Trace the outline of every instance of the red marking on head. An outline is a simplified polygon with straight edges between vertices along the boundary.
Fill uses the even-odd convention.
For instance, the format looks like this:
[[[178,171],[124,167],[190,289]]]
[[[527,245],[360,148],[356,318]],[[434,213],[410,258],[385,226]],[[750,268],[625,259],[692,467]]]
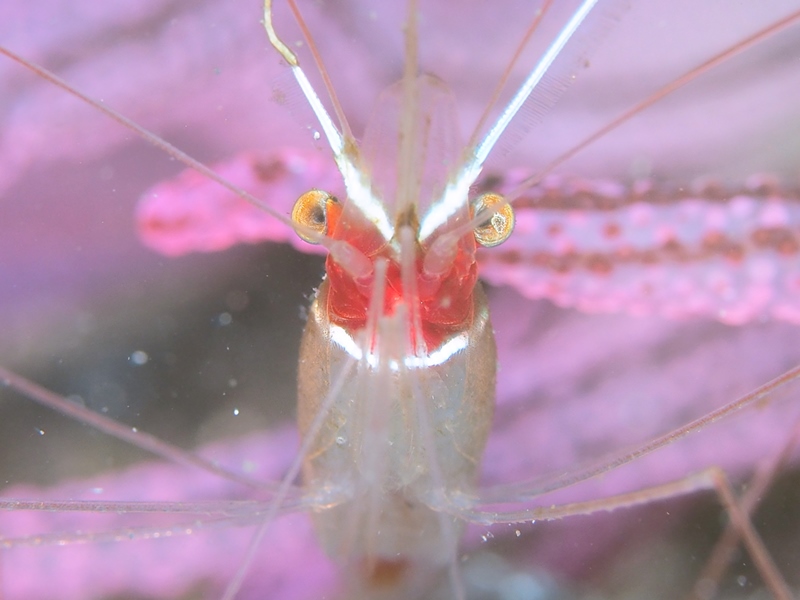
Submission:
[[[425,248],[418,247],[415,259],[416,289],[411,293],[404,289],[400,264],[392,247],[383,241],[375,226],[355,215],[342,219],[343,205],[336,204],[329,207],[327,215],[329,232],[334,239],[346,241],[374,261],[382,257],[388,261],[383,308],[384,315],[392,315],[401,303],[418,310],[426,346],[430,349],[437,347],[446,335],[465,328],[472,315],[472,294],[477,281],[476,244],[472,234],[465,235],[459,242],[456,258],[450,271],[440,277],[431,278],[421,273]],[[329,281],[328,310],[332,321],[350,330],[356,330],[365,326],[375,283],[374,277],[366,281],[356,280],[329,256],[326,262],[326,269]]]

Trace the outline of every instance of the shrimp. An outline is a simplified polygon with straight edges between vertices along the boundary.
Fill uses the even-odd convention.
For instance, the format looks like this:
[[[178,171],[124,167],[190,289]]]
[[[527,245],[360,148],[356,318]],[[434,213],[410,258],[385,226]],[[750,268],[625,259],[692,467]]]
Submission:
[[[8,344],[13,340],[14,354],[4,363],[36,376],[37,372],[24,364],[37,352],[43,353],[45,362],[57,362],[76,357],[71,345],[81,339],[87,348],[119,347],[119,338],[126,339],[116,358],[103,350],[98,351],[102,360],[89,356],[86,361],[96,365],[108,361],[122,371],[111,376],[104,374],[92,383],[90,366],[84,364],[75,368],[82,374],[89,373],[85,390],[76,394],[89,404],[137,427],[160,433],[156,427],[164,427],[162,436],[189,446],[220,435],[208,431],[218,426],[229,435],[241,432],[236,429],[258,427],[262,412],[263,392],[252,391],[269,389],[270,400],[284,399],[290,403],[293,375],[289,375],[283,384],[275,384],[283,371],[294,371],[291,367],[274,363],[294,353],[283,344],[298,344],[286,341],[285,320],[293,319],[299,334],[299,315],[291,316],[303,302],[301,295],[314,284],[310,275],[305,282],[297,281],[295,265],[298,257],[271,249],[267,259],[278,271],[267,275],[276,280],[283,269],[284,276],[279,279],[294,286],[291,293],[270,284],[260,293],[252,290],[252,278],[263,272],[264,267],[252,266],[249,271],[240,265],[244,259],[263,259],[264,252],[253,249],[239,249],[224,257],[203,257],[203,261],[191,258],[174,267],[139,250],[135,250],[131,240],[119,239],[116,235],[93,242],[90,231],[80,237],[80,249],[70,240],[66,245],[76,251],[78,265],[86,264],[79,258],[90,252],[95,257],[115,256],[106,269],[126,272],[125,281],[113,287],[99,285],[96,274],[79,271],[54,294],[59,301],[36,300],[37,306],[30,306],[31,300],[21,301]],[[496,428],[517,442],[528,439],[524,433],[514,433],[514,421],[520,419],[519,415],[539,411],[547,415],[546,409],[529,405],[533,395],[551,405],[552,417],[537,429],[547,460],[518,451],[512,460],[507,453],[510,447],[500,444],[490,445],[485,463],[490,471],[485,476],[486,480],[505,481],[516,468],[526,468],[536,472],[563,468],[576,458],[580,459],[610,445],[622,445],[638,439],[646,439],[675,422],[676,416],[666,414],[669,402],[676,402],[674,396],[683,395],[689,402],[705,395],[714,396],[711,402],[732,398],[753,388],[798,362],[789,349],[796,332],[786,324],[754,326],[740,329],[730,329],[712,322],[678,325],[656,319],[631,322],[628,318],[599,316],[585,317],[556,310],[539,304],[527,306],[521,298],[499,291],[494,299],[506,321],[495,319],[500,347],[502,369],[499,382],[501,402]],[[654,385],[667,389],[659,393],[665,398],[658,412],[641,415],[645,424],[635,431],[617,431],[621,422],[607,424],[599,416],[608,412],[602,405],[592,405],[593,417],[588,425],[576,422],[575,432],[552,432],[552,424],[560,419],[577,419],[567,409],[559,414],[557,406],[568,398],[577,403],[582,399],[610,394],[617,402],[615,412],[646,411],[632,397],[630,405],[623,402],[633,393],[629,390],[640,388],[648,379],[662,383]],[[104,313],[104,308],[120,304],[119,298],[127,296],[143,315],[159,315],[155,318],[145,317],[145,321],[152,320],[156,338],[161,338],[180,328],[172,314],[175,306],[186,302],[187,289],[201,288],[214,272],[220,277],[219,291],[198,293],[211,296],[210,307],[200,307],[201,319],[194,318],[194,329],[202,328],[209,339],[205,340],[189,339],[180,347],[169,341],[164,348],[142,335],[142,319],[130,309],[124,310],[114,334],[102,331],[109,318]],[[116,199],[123,195],[120,172],[144,151],[138,147],[134,149],[127,148],[113,159],[102,158],[84,170],[92,190],[76,194],[97,202],[89,212],[97,220],[112,227],[114,215],[123,220],[133,210]],[[211,388],[210,401],[216,416],[192,417],[203,424],[200,432],[194,432],[182,440],[178,431],[188,423],[177,424],[173,422],[150,426],[140,423],[137,414],[152,409],[144,407],[127,408],[128,403],[136,401],[168,401],[170,396],[184,396],[196,402],[198,394],[193,386]],[[17,452],[28,455],[26,460],[10,455],[11,461],[26,471],[31,467],[30,456],[42,456],[44,444],[59,443],[50,441],[58,429],[70,427],[59,420],[45,421],[49,416],[33,413],[24,417],[26,423],[33,422],[26,445],[15,436]],[[9,193],[10,198],[33,197],[43,204],[48,217],[58,217],[61,227],[70,222],[69,217],[82,217],[68,205],[63,216],[55,212],[66,204],[57,197],[49,199],[42,198],[48,185],[35,170],[27,183],[23,183]],[[265,335],[263,343],[236,341],[247,323],[251,304],[261,295],[268,297],[267,311],[277,329]],[[695,175],[713,173],[718,165],[710,166],[673,150],[678,156],[668,168],[654,167],[654,173],[664,173],[667,177],[691,181]],[[98,468],[118,465],[110,450],[99,446],[105,442],[92,434],[87,459],[99,462]],[[607,166],[614,154],[605,147],[596,164],[590,167],[585,166],[587,159],[575,170],[593,175],[593,169],[602,170],[608,175],[622,177],[621,173]],[[190,357],[198,346],[218,345],[220,352],[211,359],[203,359],[193,362]],[[29,329],[40,326],[53,346],[49,349],[33,348],[18,341],[42,339],[43,335]],[[61,293],[84,281],[89,288],[102,287],[104,291],[97,297],[77,292]],[[587,340],[601,339],[605,356],[594,355],[585,348]],[[269,364],[275,372],[264,372],[263,365],[247,369],[239,361],[248,354],[258,361],[258,365]],[[765,356],[763,350],[753,349],[753,345],[766,343],[786,349],[775,355]],[[51,236],[42,236],[36,247],[38,251],[46,250],[48,256],[59,255],[47,245],[54,243]],[[565,364],[563,357],[558,361],[554,347],[566,355],[586,357],[577,366]],[[156,370],[171,372],[173,379],[162,388],[154,383]],[[25,265],[36,264],[42,258],[42,254],[25,257],[30,263],[14,263],[22,274],[31,272]],[[667,388],[667,383],[675,378],[688,383],[694,392]],[[164,298],[153,298],[151,278],[162,279]],[[283,317],[275,314],[276,295],[287,295]],[[20,277],[17,281],[20,288],[38,292],[37,282]],[[722,381],[706,382],[704,376],[708,371],[720,372],[727,367]],[[112,200],[96,197],[98,179],[107,187]],[[685,464],[676,463],[663,475],[668,478],[677,469],[680,475],[688,470]],[[89,139],[86,143],[88,156],[105,142]],[[608,46],[592,59],[593,65],[585,75],[591,76]],[[7,237],[11,248],[29,248],[20,243],[26,239]],[[85,428],[67,430],[66,437],[86,436]],[[95,330],[103,339],[107,334],[110,340],[102,345],[90,337]],[[531,383],[528,371],[535,369],[540,372],[539,383]],[[53,464],[50,468],[62,475],[71,465]],[[586,432],[587,426],[610,428],[613,433],[605,431]],[[130,379],[134,388],[123,390],[121,380]],[[14,204],[17,210],[35,210],[36,206]],[[752,456],[736,456],[741,463],[752,463]],[[218,101],[212,93],[207,103],[216,109]],[[718,157],[723,168],[732,163],[727,157]],[[112,255],[107,248],[116,248],[118,244],[127,247]],[[71,303],[77,304],[80,318],[76,318],[71,310]],[[353,111],[348,104],[348,114],[365,114],[368,109]],[[56,275],[47,274],[46,283],[58,282]],[[35,477],[24,475],[25,482],[46,476],[43,472]],[[145,295],[157,308],[146,306],[142,299]],[[76,171],[71,166],[62,166],[64,174]],[[310,270],[320,270],[319,263],[312,260]],[[48,468],[47,463],[37,460],[36,468]],[[686,405],[678,405],[677,413],[687,412]],[[757,171],[762,168],[756,161],[749,169]],[[443,60],[450,60],[457,64],[458,58],[439,56]],[[580,78],[573,92],[577,93],[584,79]],[[62,384],[56,381],[47,385],[61,389]],[[239,281],[234,278],[240,268],[244,272]],[[522,322],[531,323],[530,329],[518,327]],[[258,373],[262,379],[255,381],[249,373]],[[493,46],[493,54],[508,56]],[[530,427],[532,421],[523,421],[519,427]],[[157,167],[165,174],[171,165]],[[199,145],[203,140],[191,140],[185,145],[192,146],[193,141]],[[63,194],[67,185],[57,187],[59,194]],[[268,349],[272,356],[266,357],[260,349]],[[219,157],[224,155],[226,145],[222,143]],[[689,354],[681,357],[674,356],[680,350]],[[132,542],[133,547],[153,541]],[[187,135],[202,138],[202,131]],[[712,144],[725,145],[712,136]],[[623,371],[623,376],[614,376],[613,370]],[[570,438],[581,440],[573,447]],[[546,333],[540,333],[543,323],[547,326]],[[79,387],[73,383],[66,383],[67,388]],[[57,153],[57,144],[53,143],[52,153]],[[546,133],[541,138],[557,139]],[[689,414],[702,414],[705,410],[701,409]],[[464,110],[467,115],[473,114],[467,106]],[[703,435],[714,437],[714,432],[710,431]],[[63,235],[74,235],[68,228]],[[237,108],[222,108],[235,113]],[[128,263],[118,258],[129,256]],[[59,457],[68,454],[58,449]],[[278,447],[269,446],[275,452],[280,452]],[[480,61],[473,59],[472,64],[481,65]],[[346,98],[356,104],[363,101]],[[90,246],[105,242],[108,246]],[[627,347],[638,341],[639,347]],[[323,48],[325,56],[333,53]],[[30,194],[22,197],[20,189]],[[613,149],[614,141],[606,142]],[[699,364],[691,365],[693,357]],[[52,271],[58,274],[57,264]],[[561,567],[565,571],[575,567]],[[164,408],[167,413],[176,411]],[[102,271],[102,266],[92,270]],[[533,437],[529,428],[527,436]],[[238,354],[231,359],[231,352]]]

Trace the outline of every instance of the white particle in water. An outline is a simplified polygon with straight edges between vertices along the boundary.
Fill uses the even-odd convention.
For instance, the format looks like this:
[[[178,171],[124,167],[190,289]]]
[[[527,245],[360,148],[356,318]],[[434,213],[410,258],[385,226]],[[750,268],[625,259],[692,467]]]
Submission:
[[[223,312],[218,316],[217,321],[220,326],[226,326],[231,324],[233,319],[231,314],[227,312]]]
[[[234,408],[233,411],[234,416],[238,416],[240,413],[239,409],[238,408]]]
[[[135,365],[139,366],[143,365],[147,363],[149,359],[149,357],[147,353],[141,350],[137,350],[132,353],[129,358],[130,362]]]

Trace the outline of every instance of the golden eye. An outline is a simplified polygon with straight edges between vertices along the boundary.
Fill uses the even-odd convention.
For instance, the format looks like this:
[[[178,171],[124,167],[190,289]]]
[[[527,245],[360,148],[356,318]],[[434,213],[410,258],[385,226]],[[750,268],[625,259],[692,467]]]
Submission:
[[[327,212],[327,208],[328,202],[336,202],[336,199],[328,193],[321,190],[313,189],[300,196],[293,207],[291,217],[294,222],[309,228],[323,236],[327,234],[328,225]],[[318,240],[311,238],[300,231],[297,231],[298,236],[308,243],[317,244]]]
[[[477,243],[484,247],[493,247],[502,243],[510,236],[513,231],[515,223],[513,208],[506,202],[504,197],[498,194],[487,193],[478,197],[473,203],[473,215],[477,215],[486,210],[490,210],[500,205],[498,209],[484,222],[474,229],[474,233]]]

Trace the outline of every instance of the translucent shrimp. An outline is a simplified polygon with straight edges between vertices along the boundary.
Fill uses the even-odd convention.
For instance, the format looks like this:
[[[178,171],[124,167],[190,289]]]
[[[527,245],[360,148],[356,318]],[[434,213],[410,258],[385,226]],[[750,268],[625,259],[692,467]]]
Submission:
[[[566,327],[571,327],[574,322],[584,323],[588,330],[584,331],[584,339],[588,338],[596,340],[601,336],[603,331],[612,332],[619,336],[621,332],[627,332],[630,337],[624,339],[642,339],[642,345],[638,347],[650,348],[649,352],[653,354],[661,354],[681,343],[688,345],[694,340],[699,344],[705,345],[707,354],[696,350],[691,354],[705,357],[706,361],[712,360],[708,355],[712,355],[719,352],[721,348],[735,348],[729,354],[737,356],[742,363],[756,363],[757,356],[764,363],[769,361],[770,365],[763,365],[760,371],[755,367],[751,370],[740,369],[738,373],[725,378],[727,381],[721,391],[717,389],[716,393],[729,399],[741,391],[745,391],[764,381],[773,375],[777,374],[784,368],[790,366],[792,359],[784,355],[773,363],[762,356],[763,350],[750,353],[744,350],[756,344],[759,335],[772,336],[765,339],[786,341],[784,345],[788,346],[792,339],[792,330],[784,326],[778,327],[760,327],[732,332],[715,324],[707,323],[701,326],[684,327],[653,321],[645,323],[638,322],[630,325],[626,320],[605,317],[586,319],[575,316],[564,316],[549,309],[541,308],[532,309],[519,307],[520,299],[506,297],[505,304],[500,305],[506,308],[501,314],[513,314],[517,316],[512,321],[512,325],[526,315],[529,310],[544,311],[546,316],[532,317],[526,317],[532,319],[539,319],[546,322],[555,319]],[[519,391],[514,378],[522,378],[522,371],[533,368],[533,364],[544,365],[553,364],[551,370],[544,366],[537,367],[544,372],[542,377],[546,382],[549,377],[556,378],[556,373],[565,375],[572,369],[578,373],[583,373],[583,381],[587,377],[601,377],[601,381],[593,386],[589,384],[569,383],[553,384],[555,391],[548,394],[553,398],[552,402],[557,405],[561,398],[566,395],[566,391],[574,391],[574,389],[564,390],[563,386],[573,386],[578,389],[578,393],[572,395],[576,398],[591,396],[618,386],[622,387],[624,382],[631,385],[630,389],[634,389],[648,379],[656,376],[659,371],[668,371],[670,367],[674,368],[676,373],[684,373],[683,380],[695,381],[685,376],[687,372],[696,374],[696,379],[702,379],[701,374],[708,370],[701,368],[699,374],[685,366],[683,371],[678,370],[677,366],[671,364],[669,356],[660,363],[650,363],[646,360],[635,361],[627,360],[621,357],[637,356],[620,351],[613,356],[614,360],[610,360],[606,363],[596,356],[586,358],[588,366],[594,365],[595,369],[581,371],[579,367],[568,366],[554,359],[551,363],[546,362],[547,355],[554,352],[552,348],[561,344],[566,344],[567,334],[557,328],[553,334],[554,338],[545,345],[549,348],[536,354],[530,346],[533,342],[526,338],[517,338],[517,353],[522,352],[525,360],[520,360],[516,364],[520,365],[518,369],[511,367],[504,369],[506,375],[501,374],[501,394],[505,394],[507,402],[506,408],[501,408],[501,423],[505,422],[507,432],[513,431],[513,419],[517,405],[513,402],[514,398],[527,397],[527,393]],[[209,327],[213,339],[221,332],[227,334],[232,326],[237,327],[243,324],[249,307],[258,295],[251,293],[241,293],[249,284],[228,284],[223,286],[224,294],[220,294],[221,299],[217,300],[215,308],[205,310],[204,322],[213,324]],[[244,421],[240,417],[244,414],[250,420],[257,411],[253,408],[244,408],[238,401],[245,394],[241,391],[245,375],[230,376],[233,369],[230,365],[224,366],[225,358],[217,358],[208,368],[202,368],[196,364],[188,370],[199,372],[202,381],[203,372],[207,373],[210,369],[222,373],[218,380],[220,384],[218,393],[214,395],[218,398],[226,398],[237,393],[243,394],[232,403],[218,410],[220,415],[215,420],[222,424],[223,429],[230,427],[238,421]],[[130,361],[118,361],[126,365],[124,370],[128,370],[135,376],[141,376],[148,368],[152,368],[156,365],[163,365],[170,366],[170,361],[180,361],[185,360],[188,350],[172,350],[163,352],[159,358],[159,350],[153,350],[151,346],[145,347],[145,343],[139,343],[134,339],[120,354]],[[41,453],[42,440],[49,440],[53,432],[53,427],[46,425],[42,425],[40,420],[46,417],[36,416],[29,419],[28,423],[33,421],[44,434],[44,436],[31,428],[34,448],[30,453]],[[544,453],[558,455],[554,460],[558,467],[573,458],[569,454],[581,454],[577,452],[571,452],[560,446],[558,440],[550,439],[553,444]],[[284,335],[274,334],[261,347],[274,349],[276,358],[291,354],[283,345]],[[104,385],[107,391],[99,393],[106,403],[113,397],[119,397],[119,390],[118,377],[114,377],[111,383],[116,385]],[[623,378],[613,379],[611,375],[597,375],[598,368],[601,372],[604,366],[618,370],[625,369],[626,373],[630,370],[627,380]],[[264,374],[269,382],[260,385],[270,390],[273,396],[282,396],[280,388],[276,388],[274,374]],[[662,414],[657,414],[647,418],[655,422],[655,427],[659,429],[668,427],[671,418]],[[65,348],[74,338],[74,333],[57,336],[57,330],[52,330],[48,324],[47,331],[52,333],[56,342],[61,338]],[[568,353],[571,349],[573,355],[582,352],[589,354],[585,349],[581,349],[586,343],[575,342],[575,346],[569,346],[565,349]],[[162,331],[166,328],[172,327],[169,318],[161,317],[154,326]],[[514,461],[505,461],[506,466],[486,467],[498,469],[495,478],[501,480],[506,479],[506,475],[502,473],[502,468],[511,469],[507,466]],[[300,302],[296,297],[303,292],[297,291],[293,299],[288,302],[290,312],[294,311]],[[82,326],[88,329],[93,327],[92,321],[96,322],[100,319],[96,316],[84,320],[83,324],[78,323],[78,327]],[[490,446],[490,456],[487,460],[487,464],[493,464],[501,449],[492,450]],[[130,282],[127,282],[124,287],[128,287],[130,293],[136,301],[141,293],[134,289],[130,290]],[[232,344],[227,340],[219,342],[223,349],[221,353],[223,357],[228,353],[224,348]],[[219,269],[224,272],[230,269],[224,259],[219,259],[220,264]],[[506,324],[505,335],[514,338],[514,326],[510,327]],[[588,439],[587,445],[598,444],[601,434],[594,434],[598,437]],[[298,284],[298,290],[308,289],[314,283]],[[523,464],[527,461],[530,468],[530,457],[524,456],[517,459]],[[147,397],[147,393],[135,394],[129,391],[125,393],[129,397],[134,395]],[[620,432],[622,443],[632,438]],[[501,356],[503,350],[502,337],[503,331],[501,322],[500,326],[501,344]],[[262,355],[258,356],[259,362],[271,362]],[[620,394],[617,390],[616,399],[622,401],[625,394]],[[702,396],[702,391],[686,395],[694,397]],[[187,345],[191,347],[197,346],[200,342],[190,341]],[[194,395],[191,391],[187,392],[180,392],[176,390],[175,394]],[[116,184],[117,171],[113,173],[112,186]],[[591,425],[597,425],[602,421],[596,417]],[[687,336],[693,331],[695,332],[694,337],[683,338],[682,334]],[[669,377],[662,374],[662,379],[656,381],[668,381]],[[169,280],[174,276],[165,272],[164,277]],[[207,271],[203,270],[203,275],[195,275],[201,279],[206,276]],[[95,173],[102,178],[103,173],[95,168]],[[630,405],[628,408],[618,408],[619,413],[630,409]],[[644,430],[639,430],[643,437],[649,437]],[[709,172],[702,166],[698,171],[704,173]],[[98,454],[96,445],[92,444],[93,452]],[[294,275],[294,268],[287,268],[290,274]],[[275,342],[276,338],[282,340],[279,347]],[[525,437],[516,436],[515,440],[526,439]],[[54,199],[52,206],[58,206],[58,202]],[[704,362],[705,365],[715,365],[713,362]],[[291,392],[286,390],[285,395],[291,397]],[[165,433],[164,436],[172,439],[171,434]],[[282,367],[276,366],[275,371],[280,371]],[[286,385],[287,390],[293,385],[290,383]],[[603,341],[604,347],[611,342]],[[103,454],[102,461],[106,461],[107,457]],[[294,278],[287,275],[286,280],[290,280]],[[126,208],[119,208],[120,212],[124,212]],[[128,400],[121,400],[121,404],[125,404]],[[139,287],[144,284],[137,284],[132,287]],[[126,160],[121,160],[119,164],[124,164]],[[638,376],[634,374],[636,370],[638,366]],[[560,437],[565,438],[565,434],[561,433]],[[630,327],[629,333],[624,327]],[[509,360],[506,364],[515,364]],[[669,393],[665,393],[666,397],[671,397]],[[239,415],[234,415],[238,408]],[[512,529],[511,538],[515,537]],[[242,250],[240,255],[247,254]],[[512,309],[515,302],[518,306]],[[684,468],[679,465],[673,468]],[[682,335],[674,333],[678,330]],[[547,397],[547,393],[539,395]],[[114,411],[113,407],[109,407],[110,411]],[[545,372],[550,370],[553,375]],[[107,171],[104,176],[110,176]],[[165,270],[170,267],[160,267]],[[268,290],[274,290],[271,285]],[[502,303],[502,297],[497,300]],[[175,357],[169,357],[170,352]],[[588,385],[590,391],[585,390]],[[650,339],[649,345],[645,342]],[[620,366],[625,363],[629,366]],[[247,425],[254,426],[253,422]],[[677,362],[676,358],[670,359]],[[680,171],[676,167],[675,172]],[[715,369],[713,366],[707,369]],[[682,377],[680,374],[674,377]],[[580,393],[582,387],[584,393]],[[522,427],[528,423],[519,425]],[[487,477],[493,477],[489,473]],[[588,74],[593,72],[589,69]],[[259,386],[251,383],[254,387]],[[47,211],[53,213],[52,209]],[[727,361],[722,360],[721,364]],[[108,217],[103,220],[108,221]],[[637,406],[634,401],[633,406]],[[41,466],[41,462],[36,463]],[[510,348],[507,344],[506,349]],[[184,293],[182,289],[180,294]],[[275,320],[280,322],[279,318]],[[596,60],[600,60],[599,56]],[[258,268],[254,269],[258,272]],[[251,304],[247,304],[248,300]]]

